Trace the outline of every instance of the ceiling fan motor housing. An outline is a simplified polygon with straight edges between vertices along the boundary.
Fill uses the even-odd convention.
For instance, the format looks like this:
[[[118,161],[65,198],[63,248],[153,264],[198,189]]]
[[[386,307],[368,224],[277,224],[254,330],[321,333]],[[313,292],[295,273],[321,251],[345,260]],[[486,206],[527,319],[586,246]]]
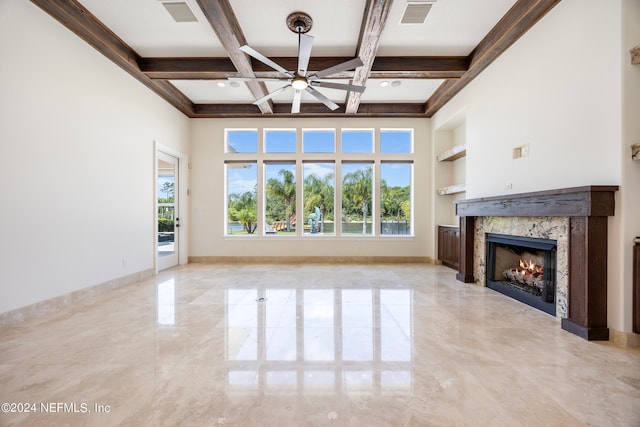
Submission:
[[[294,12],[288,15],[286,19],[287,27],[293,32],[297,34],[301,33],[303,34],[309,32],[312,26],[313,22],[312,18],[307,14],[303,12]]]

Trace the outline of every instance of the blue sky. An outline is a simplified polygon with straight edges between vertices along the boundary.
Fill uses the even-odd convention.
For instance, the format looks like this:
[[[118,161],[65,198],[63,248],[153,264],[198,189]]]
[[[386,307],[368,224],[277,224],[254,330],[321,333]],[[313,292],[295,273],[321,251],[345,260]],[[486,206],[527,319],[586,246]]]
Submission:
[[[173,183],[174,181],[174,177],[158,177],[157,184],[157,197],[160,198],[164,198],[168,197],[166,192],[162,190],[164,183],[169,182]]]
[[[372,129],[343,129],[341,135],[342,153],[373,153],[373,145],[374,133]],[[304,153],[332,153],[335,149],[335,131],[331,129],[327,130],[310,130],[302,130]],[[265,152],[270,153],[296,153],[296,129],[278,130],[265,130],[264,140]],[[404,130],[384,130],[380,130],[380,152],[385,153],[411,153],[412,133]],[[245,153],[258,153],[258,130],[229,130],[227,134],[227,142],[230,152]]]

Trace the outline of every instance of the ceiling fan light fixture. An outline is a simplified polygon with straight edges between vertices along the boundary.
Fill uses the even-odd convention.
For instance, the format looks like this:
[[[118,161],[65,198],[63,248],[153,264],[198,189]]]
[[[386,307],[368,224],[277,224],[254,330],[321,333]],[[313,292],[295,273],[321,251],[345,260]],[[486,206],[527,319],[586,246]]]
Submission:
[[[300,76],[297,76],[292,80],[291,85],[294,89],[299,90],[303,90],[307,88],[308,87],[308,83],[306,79]]]

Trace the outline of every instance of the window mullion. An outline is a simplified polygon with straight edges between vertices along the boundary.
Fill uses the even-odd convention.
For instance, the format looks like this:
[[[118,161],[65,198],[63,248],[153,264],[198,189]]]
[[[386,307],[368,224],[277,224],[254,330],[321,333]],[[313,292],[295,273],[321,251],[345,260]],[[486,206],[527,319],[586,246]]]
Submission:
[[[264,161],[260,160],[258,163],[258,175],[257,198],[258,222],[258,236],[264,236],[265,234],[266,203],[265,202],[266,195],[265,174]]]
[[[342,162],[340,158],[335,164],[334,181],[335,186],[334,195],[334,232],[337,238],[342,235],[342,226],[341,228],[342,220],[342,179],[341,181],[342,173]]]
[[[304,207],[304,200],[303,187],[304,175],[303,170],[302,163],[299,158],[296,161],[296,236],[299,237],[304,234],[304,226],[305,222],[303,205]]]

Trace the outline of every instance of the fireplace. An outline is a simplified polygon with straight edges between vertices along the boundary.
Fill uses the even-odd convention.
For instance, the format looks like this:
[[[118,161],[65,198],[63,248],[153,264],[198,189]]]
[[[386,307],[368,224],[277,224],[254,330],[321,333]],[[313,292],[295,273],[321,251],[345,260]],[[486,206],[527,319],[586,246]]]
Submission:
[[[511,194],[456,201],[456,215],[460,217],[460,252],[458,280],[471,284],[482,277],[477,283],[485,286],[484,268],[486,247],[484,234],[476,234],[476,227],[486,227],[491,224],[492,231],[486,232],[557,239],[556,291],[555,295],[557,315],[561,320],[561,328],[589,340],[609,340],[609,331],[607,324],[607,239],[608,217],[614,216],[616,186],[585,186],[516,194]],[[524,232],[515,231],[522,229],[521,221],[533,221]],[[563,224],[555,224],[555,219]]]
[[[557,242],[554,240],[487,233],[486,238],[486,283],[487,287],[552,315],[556,316],[556,262]]]

